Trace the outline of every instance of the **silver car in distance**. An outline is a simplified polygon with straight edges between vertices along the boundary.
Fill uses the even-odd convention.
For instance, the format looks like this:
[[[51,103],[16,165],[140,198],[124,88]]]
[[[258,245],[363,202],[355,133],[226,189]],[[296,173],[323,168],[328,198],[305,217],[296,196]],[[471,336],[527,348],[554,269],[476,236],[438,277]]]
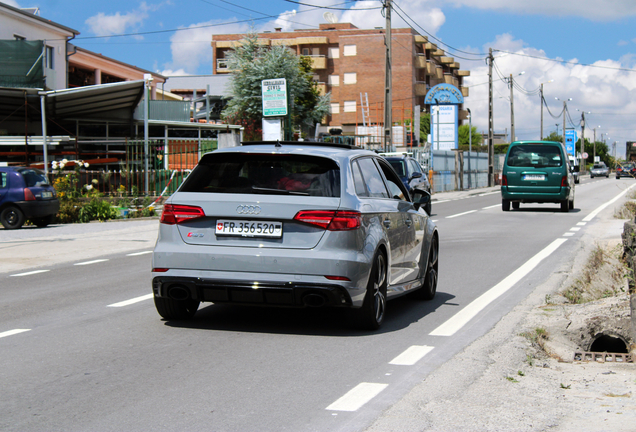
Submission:
[[[423,209],[430,200],[429,192],[415,189],[411,196],[387,160],[373,152],[350,146],[310,142],[257,142],[206,153],[178,190],[165,203],[161,219],[158,238],[152,259],[154,301],[159,314],[167,320],[192,318],[201,302],[290,307],[350,307],[356,327],[371,330],[379,329],[385,317],[387,300],[412,292],[414,296],[428,301],[434,297],[437,288],[439,239],[436,226]]]

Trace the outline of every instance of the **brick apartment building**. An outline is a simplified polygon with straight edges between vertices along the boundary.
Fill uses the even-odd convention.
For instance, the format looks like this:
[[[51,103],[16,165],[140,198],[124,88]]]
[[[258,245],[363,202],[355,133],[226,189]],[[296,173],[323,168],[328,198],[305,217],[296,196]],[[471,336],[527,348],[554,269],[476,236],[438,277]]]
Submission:
[[[360,29],[350,23],[323,23],[318,30],[304,29],[287,32],[279,31],[258,33],[259,43],[267,46],[284,45],[295,51],[297,55],[305,55],[311,57],[314,69],[314,78],[322,92],[331,92],[331,113],[323,124],[324,128],[341,127],[345,133],[356,133],[356,126],[363,125],[363,111],[368,125],[383,125],[385,59],[384,28]],[[457,62],[425,37],[410,28],[392,29],[393,122],[399,123],[412,118],[414,107],[418,105],[424,110],[429,109],[423,104],[427,91],[434,86],[441,83],[454,84],[467,98],[469,89],[463,86],[463,77],[469,76],[470,72],[460,70]],[[212,36],[213,74],[226,74],[231,72],[227,66],[227,54],[239,44],[244,34],[225,34]],[[459,119],[465,119],[467,112],[460,106]]]

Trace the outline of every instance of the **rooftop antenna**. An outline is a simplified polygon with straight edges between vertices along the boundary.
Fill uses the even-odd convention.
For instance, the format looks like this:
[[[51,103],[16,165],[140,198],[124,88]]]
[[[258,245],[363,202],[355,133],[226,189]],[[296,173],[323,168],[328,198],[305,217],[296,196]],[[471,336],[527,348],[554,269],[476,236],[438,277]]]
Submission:
[[[328,22],[334,24],[338,22],[338,18],[331,12],[328,11],[323,13],[323,18]]]

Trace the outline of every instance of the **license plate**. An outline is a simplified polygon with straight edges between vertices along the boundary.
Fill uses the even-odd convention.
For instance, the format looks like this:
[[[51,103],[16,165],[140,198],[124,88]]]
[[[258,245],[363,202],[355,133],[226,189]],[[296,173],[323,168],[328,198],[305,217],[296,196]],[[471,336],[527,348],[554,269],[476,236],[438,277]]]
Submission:
[[[42,194],[42,198],[52,198],[53,195],[52,192],[48,191],[43,191]]]
[[[524,175],[523,178],[525,180],[545,180],[545,176],[543,175]]]
[[[247,237],[259,237],[282,238],[282,222],[268,221],[231,220],[218,220],[216,224],[216,234],[219,235],[240,236]]]

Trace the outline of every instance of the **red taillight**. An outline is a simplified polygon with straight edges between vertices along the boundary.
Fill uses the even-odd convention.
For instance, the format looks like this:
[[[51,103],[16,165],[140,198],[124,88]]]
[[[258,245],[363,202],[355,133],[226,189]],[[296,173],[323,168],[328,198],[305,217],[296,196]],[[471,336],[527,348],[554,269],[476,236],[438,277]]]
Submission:
[[[206,216],[202,208],[195,206],[177,205],[167,204],[164,205],[160,223],[172,225]]]
[[[506,175],[502,175],[501,180],[501,186],[507,186],[508,184],[507,177]]]
[[[323,276],[329,280],[344,281],[350,281],[350,279],[346,277],[342,276]]]
[[[563,176],[561,182],[561,187],[568,187],[569,185],[568,181],[568,177],[567,176]]]
[[[25,201],[35,201],[36,199],[32,192],[29,188],[24,188],[24,197]]]
[[[152,272],[166,272],[170,269],[166,268],[154,268],[153,267]]]
[[[361,226],[361,215],[359,212],[351,211],[341,211],[308,210],[298,212],[294,218],[295,220],[317,226],[327,230],[333,231],[354,230]]]

